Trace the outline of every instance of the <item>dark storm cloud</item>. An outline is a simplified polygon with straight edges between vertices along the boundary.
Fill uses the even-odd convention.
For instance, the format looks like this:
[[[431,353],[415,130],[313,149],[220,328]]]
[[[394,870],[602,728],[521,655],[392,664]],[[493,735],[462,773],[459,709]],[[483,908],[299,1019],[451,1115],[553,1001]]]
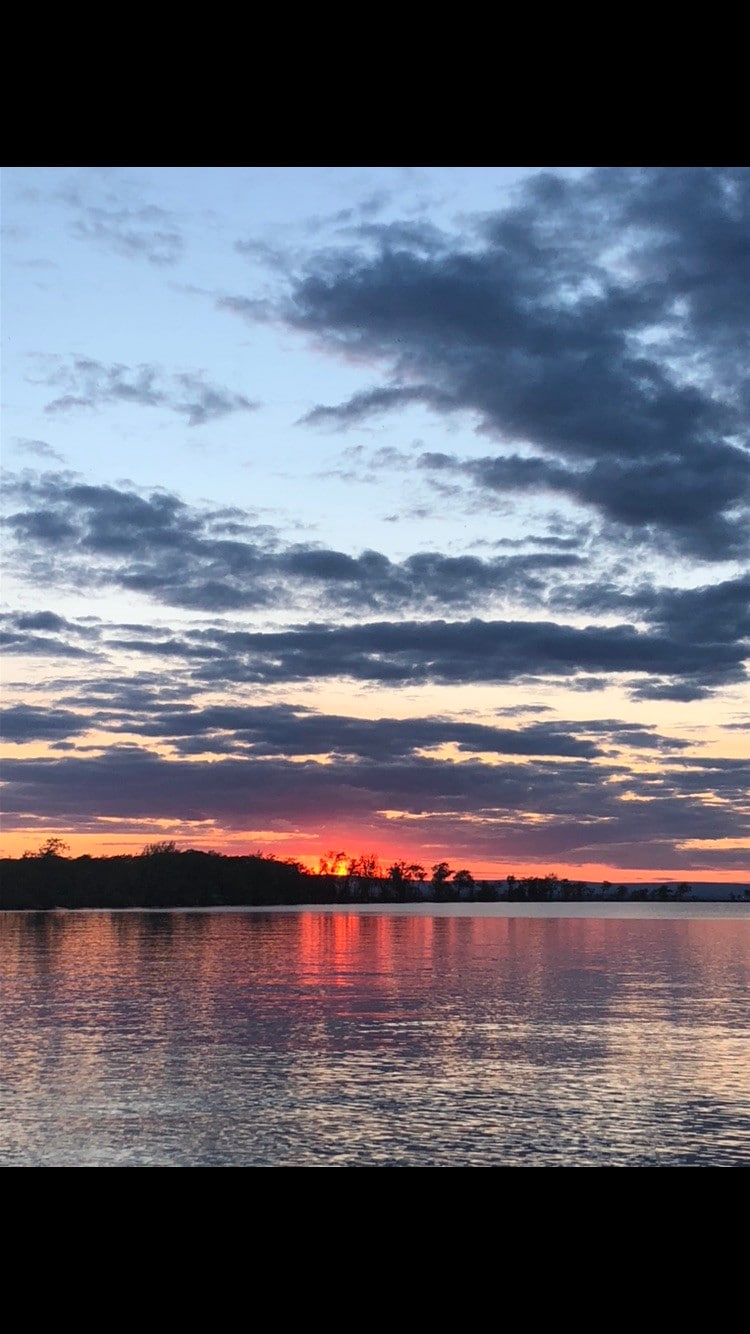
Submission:
[[[666,538],[697,558],[725,558],[747,550],[750,471],[746,424],[750,395],[750,170],[733,168],[597,169],[576,180],[542,173],[525,183],[516,206],[478,220],[471,241],[434,233],[370,225],[367,245],[313,254],[303,275],[292,279],[276,315],[334,350],[380,362],[388,379],[340,405],[313,407],[306,420],[351,425],[370,412],[422,401],[440,413],[471,412],[480,429],[503,444],[499,456],[463,466],[474,485],[493,494],[543,488],[592,507],[621,530]],[[254,318],[253,303],[241,296],[223,299],[224,308]],[[518,455],[520,442],[534,451],[533,457]]]
[[[255,411],[260,405],[243,395],[206,381],[203,371],[195,371],[168,375],[155,365],[143,364],[133,368],[120,364],[106,365],[91,358],[75,357],[67,365],[55,365],[44,377],[43,383],[65,387],[66,392],[49,401],[44,412],[51,414],[82,408],[94,408],[113,403],[127,403],[147,407],[162,407],[186,418],[189,426],[201,425],[236,412]]]
[[[293,606],[294,600],[314,592],[321,606],[392,611],[413,607],[477,606],[492,599],[519,596],[540,600],[548,577],[575,569],[582,559],[573,552],[547,551],[498,556],[492,559],[425,552],[397,562],[374,550],[356,556],[312,544],[282,544],[268,526],[237,522],[238,511],[198,511],[164,490],[146,496],[122,488],[86,485],[60,474],[39,478],[25,477],[7,481],[6,494],[24,505],[9,516],[8,525],[23,549],[25,563],[40,583],[64,574],[80,584],[111,585],[142,593],[163,604],[217,613],[273,605]]]

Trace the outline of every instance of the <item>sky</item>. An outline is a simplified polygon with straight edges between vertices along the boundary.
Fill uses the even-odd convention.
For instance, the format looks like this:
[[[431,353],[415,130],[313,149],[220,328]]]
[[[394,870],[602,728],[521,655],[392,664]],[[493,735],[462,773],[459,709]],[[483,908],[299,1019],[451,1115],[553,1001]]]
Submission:
[[[2,854],[16,856],[57,835],[78,855],[135,852],[154,840],[237,855],[260,850],[315,866],[330,850],[470,868],[475,875],[556,874],[578,878],[740,880],[750,872],[750,438],[750,170],[746,168],[342,167],[126,167],[6,168],[2,174]]]

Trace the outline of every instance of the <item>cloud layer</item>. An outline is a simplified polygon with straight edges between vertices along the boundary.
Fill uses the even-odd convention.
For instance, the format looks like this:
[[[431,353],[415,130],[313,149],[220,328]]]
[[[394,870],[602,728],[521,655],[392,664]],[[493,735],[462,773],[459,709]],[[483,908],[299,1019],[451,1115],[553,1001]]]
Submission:
[[[745,678],[750,636],[750,575],[692,589],[620,584],[593,578],[576,552],[543,550],[488,558],[420,553],[396,563],[375,550],[353,555],[319,545],[284,542],[277,532],[238,509],[198,509],[165,490],[143,494],[131,489],[87,485],[63,474],[23,475],[7,488],[8,497],[22,503],[6,519],[32,578],[41,583],[64,580],[81,590],[114,588],[143,595],[160,604],[214,615],[284,607],[288,614],[316,603],[321,614],[359,614],[356,624],[305,621],[281,630],[246,631],[220,625],[175,637],[149,632],[120,638],[120,647],[208,660],[197,669],[206,680],[282,682],[338,676],[383,683],[505,682],[541,676],[573,677],[577,672],[635,678],[633,689],[647,695],[690,699]],[[462,610],[520,600],[538,609],[536,618],[461,617]],[[390,619],[360,620],[365,610],[387,614]],[[36,631],[44,627],[13,624],[13,632]],[[590,619],[586,625],[566,623],[570,614]],[[617,624],[591,621],[615,613]],[[450,612],[450,619],[433,618],[436,611]]]
[[[19,330],[9,351],[14,450],[35,466],[3,482],[5,601],[0,612],[0,642],[12,681],[5,701],[3,803],[16,829],[139,835],[153,826],[218,847],[258,832],[289,853],[318,849],[317,835],[402,850],[425,863],[449,855],[470,865],[514,862],[740,870],[747,865],[750,807],[744,735],[750,636],[750,171],[744,168],[625,168],[527,176],[512,195],[484,189],[485,211],[453,215],[466,173],[297,173],[86,170],[11,177],[17,209],[7,226],[28,257],[8,267]]]
[[[419,402],[446,416],[467,412],[502,451],[480,460],[432,459],[432,466],[460,471],[489,496],[541,490],[569,497],[621,528],[657,536],[697,559],[723,559],[748,553],[750,487],[747,412],[750,401],[750,345],[746,312],[750,298],[750,173],[741,169],[598,169],[577,180],[541,173],[528,182],[517,206],[479,219],[471,236],[441,233],[432,225],[367,225],[355,246],[312,254],[305,272],[293,275],[274,315],[338,353],[379,364],[387,380],[334,405],[319,404],[307,413],[306,422],[350,427],[374,415]],[[253,320],[262,312],[256,301],[238,296],[223,299],[223,307]]]

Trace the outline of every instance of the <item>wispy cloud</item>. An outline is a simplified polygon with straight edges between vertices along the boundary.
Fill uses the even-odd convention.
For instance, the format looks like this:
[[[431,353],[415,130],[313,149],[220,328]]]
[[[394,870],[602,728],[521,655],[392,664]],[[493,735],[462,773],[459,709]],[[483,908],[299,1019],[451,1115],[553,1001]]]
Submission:
[[[57,450],[43,440],[16,437],[14,443],[17,449],[24,453],[29,454],[41,459],[61,463],[65,462],[64,456]]]
[[[92,358],[75,357],[65,361],[59,358],[51,359],[53,364],[40,379],[42,383],[63,387],[68,391],[48,401],[44,410],[48,415],[80,409],[90,409],[117,403],[134,404],[143,407],[164,408],[185,418],[189,426],[199,426],[233,413],[254,411],[261,405],[242,394],[211,382],[201,370],[169,374],[157,365],[145,363],[133,368],[122,364],[104,364]]]
[[[67,200],[76,215],[71,223],[71,232],[77,239],[93,243],[129,259],[144,259],[151,264],[160,267],[175,265],[182,256],[185,244],[183,233],[175,216],[167,210],[152,204],[131,208],[120,206],[103,207],[86,202],[77,192],[68,192]]]

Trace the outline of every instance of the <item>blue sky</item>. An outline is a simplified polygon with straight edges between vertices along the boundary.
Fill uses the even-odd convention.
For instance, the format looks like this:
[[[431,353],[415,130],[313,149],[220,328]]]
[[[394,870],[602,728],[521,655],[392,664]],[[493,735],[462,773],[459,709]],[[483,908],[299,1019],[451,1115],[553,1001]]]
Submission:
[[[748,607],[750,172],[732,168],[116,168],[5,169],[2,181],[3,446],[4,850],[15,853],[50,833],[65,836],[75,851],[131,851],[156,836],[229,852],[263,848],[313,861],[333,848],[442,860],[498,874],[521,867],[585,874],[739,876],[748,869]]]

